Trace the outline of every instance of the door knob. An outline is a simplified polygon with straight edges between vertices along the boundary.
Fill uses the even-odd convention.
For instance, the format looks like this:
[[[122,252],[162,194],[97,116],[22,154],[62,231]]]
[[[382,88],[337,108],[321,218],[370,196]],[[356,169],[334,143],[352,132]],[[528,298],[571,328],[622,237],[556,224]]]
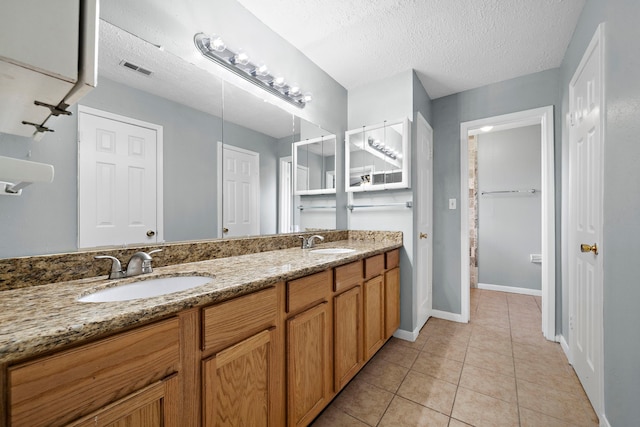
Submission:
[[[223,232],[224,233],[228,233],[229,231],[229,229],[225,227],[224,226],[222,230]]]
[[[426,239],[428,236],[428,234],[421,232],[419,234],[419,238],[422,239]]]
[[[151,230],[148,230],[146,233],[146,234],[148,237],[152,237],[156,234],[155,231]]]
[[[580,247],[581,252],[585,253],[589,252],[593,252],[596,255],[598,255],[598,250],[597,245],[595,242],[593,245],[585,244],[581,244]]]

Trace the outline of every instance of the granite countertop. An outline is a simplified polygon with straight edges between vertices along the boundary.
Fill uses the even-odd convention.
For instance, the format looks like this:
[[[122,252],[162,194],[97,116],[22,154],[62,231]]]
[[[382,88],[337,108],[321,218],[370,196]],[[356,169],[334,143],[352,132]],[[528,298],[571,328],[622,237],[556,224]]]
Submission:
[[[110,280],[105,276],[9,290],[0,292],[0,363],[9,363],[71,344],[163,318],[189,308],[207,305],[264,288],[278,282],[294,279],[400,247],[402,243],[391,241],[344,240],[320,245],[316,248],[342,247],[356,250],[348,254],[326,255],[314,254],[299,248],[292,248],[155,268],[153,273],[126,279]],[[120,302],[88,303],[76,302],[77,298],[104,288],[150,278],[177,275],[197,275],[214,277],[210,283],[187,290],[157,297]]]

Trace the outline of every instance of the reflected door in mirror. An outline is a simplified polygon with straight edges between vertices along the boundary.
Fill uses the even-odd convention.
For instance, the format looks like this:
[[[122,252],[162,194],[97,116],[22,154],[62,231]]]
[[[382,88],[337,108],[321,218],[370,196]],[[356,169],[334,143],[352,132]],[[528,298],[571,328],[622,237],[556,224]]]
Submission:
[[[260,195],[259,170],[259,157],[257,153],[224,144],[223,149],[224,168],[223,173],[223,237],[230,237],[256,235],[260,233],[259,199]]]

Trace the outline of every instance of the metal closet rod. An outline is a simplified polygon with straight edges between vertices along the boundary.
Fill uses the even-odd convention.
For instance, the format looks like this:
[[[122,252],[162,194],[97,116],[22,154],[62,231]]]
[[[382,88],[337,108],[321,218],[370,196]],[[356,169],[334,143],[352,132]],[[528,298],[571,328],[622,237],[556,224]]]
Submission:
[[[337,207],[335,206],[307,206],[300,205],[297,207],[299,210],[303,210],[320,209],[334,209]]]
[[[353,209],[358,208],[381,207],[385,207],[402,206],[407,208],[411,208],[413,206],[413,202],[411,201],[406,201],[408,202],[391,203],[369,204],[363,204],[359,205],[351,204],[347,205],[347,208],[353,211]]]
[[[528,189],[524,190],[509,190],[489,191],[485,191],[481,192],[481,195],[492,194],[496,194],[517,193],[530,193],[532,194],[538,192],[537,190],[533,189]]]

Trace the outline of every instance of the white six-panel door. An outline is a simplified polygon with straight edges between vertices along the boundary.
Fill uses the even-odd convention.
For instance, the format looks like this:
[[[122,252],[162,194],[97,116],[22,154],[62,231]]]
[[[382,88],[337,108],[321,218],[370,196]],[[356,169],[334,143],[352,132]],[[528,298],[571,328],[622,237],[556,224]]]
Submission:
[[[260,196],[259,169],[259,154],[251,151],[224,144],[223,150],[223,237],[230,237],[256,235],[260,233],[259,200]]]
[[[91,114],[85,110],[79,110],[78,192],[79,232],[79,248],[113,245],[134,244],[149,244],[158,242],[157,219],[157,130]]]
[[[417,249],[416,260],[417,271],[416,278],[416,295],[417,326],[418,330],[427,320],[430,315],[432,304],[432,270],[433,226],[432,222],[433,212],[433,156],[432,139],[433,131],[424,118],[418,114],[417,127],[417,187],[418,191],[416,212],[417,216],[417,228],[416,245]]]
[[[571,214],[569,247],[570,307],[570,347],[573,366],[596,412],[600,417],[602,401],[603,306],[602,186],[603,174],[602,170],[603,136],[602,116],[603,112],[603,93],[602,56],[603,50],[602,27],[599,27],[580,64],[570,84],[570,210]]]

